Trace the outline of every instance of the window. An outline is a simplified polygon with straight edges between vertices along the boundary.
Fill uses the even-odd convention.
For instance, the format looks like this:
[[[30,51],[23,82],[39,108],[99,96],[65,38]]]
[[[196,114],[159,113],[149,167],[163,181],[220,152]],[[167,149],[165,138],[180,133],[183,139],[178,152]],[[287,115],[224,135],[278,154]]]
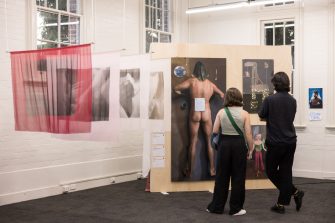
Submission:
[[[264,45],[290,45],[291,47],[292,63],[293,68],[291,76],[291,90],[293,93],[293,76],[295,64],[294,61],[295,55],[294,51],[295,37],[295,25],[294,20],[278,20],[274,21],[267,21],[263,22],[264,40]]]
[[[37,49],[61,47],[72,45],[80,43],[80,26],[81,0],[36,0],[37,10]]]
[[[292,57],[292,63],[294,67],[294,52],[295,30],[295,26],[294,21],[290,20],[281,20],[279,21],[267,21],[263,23],[264,31],[264,44],[267,45],[290,45],[292,50],[291,49]]]
[[[291,5],[295,3],[295,1],[288,1],[284,2],[280,2],[268,4],[265,4],[264,7],[268,7],[281,6]]]
[[[166,43],[171,42],[172,38],[172,11],[171,13],[172,5],[172,0],[145,0],[145,52],[149,52],[150,48],[150,44],[153,42],[161,42]]]

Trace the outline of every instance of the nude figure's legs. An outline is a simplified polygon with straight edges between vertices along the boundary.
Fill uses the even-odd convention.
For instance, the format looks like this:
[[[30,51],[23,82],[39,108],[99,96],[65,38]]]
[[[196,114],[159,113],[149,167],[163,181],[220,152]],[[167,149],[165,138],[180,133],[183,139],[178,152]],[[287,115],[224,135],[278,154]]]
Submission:
[[[190,140],[189,153],[188,164],[189,172],[189,176],[191,176],[194,169],[195,158],[197,139],[198,141],[198,132],[200,124],[200,123],[201,122],[190,119],[189,127],[190,135]]]
[[[211,139],[212,127],[212,123],[211,119],[205,119],[207,120],[202,123],[202,127],[204,131],[207,145],[208,159],[209,157],[210,167],[210,174],[211,176],[215,176],[216,172],[215,174],[214,154],[213,149],[212,150],[211,144],[210,137]]]

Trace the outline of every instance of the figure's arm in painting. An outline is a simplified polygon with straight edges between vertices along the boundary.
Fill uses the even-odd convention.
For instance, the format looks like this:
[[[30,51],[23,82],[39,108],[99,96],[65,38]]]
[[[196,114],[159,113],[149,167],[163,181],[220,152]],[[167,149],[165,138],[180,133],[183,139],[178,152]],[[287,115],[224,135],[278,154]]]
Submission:
[[[179,91],[185,90],[189,88],[190,88],[191,84],[191,79],[188,79],[184,81],[174,87],[175,92],[180,93],[178,94],[182,93]]]
[[[261,147],[264,151],[268,151],[267,150],[265,147],[264,143],[262,142]]]
[[[213,85],[213,89],[215,93],[219,94],[221,98],[224,98],[224,94],[215,84],[211,84]]]

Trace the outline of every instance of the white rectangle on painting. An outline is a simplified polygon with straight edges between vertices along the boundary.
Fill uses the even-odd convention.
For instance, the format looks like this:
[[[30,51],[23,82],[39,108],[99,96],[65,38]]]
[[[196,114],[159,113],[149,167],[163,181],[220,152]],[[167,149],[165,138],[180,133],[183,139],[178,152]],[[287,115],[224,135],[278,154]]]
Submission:
[[[152,156],[155,157],[159,156],[164,157],[165,157],[165,149],[163,145],[153,145],[152,148]]]
[[[164,145],[165,143],[165,134],[163,133],[152,133],[151,138],[152,145]]]
[[[195,111],[201,111],[199,112],[205,111],[205,98],[195,98]]]
[[[312,121],[319,121],[323,118],[321,118],[321,113],[319,112],[310,112],[309,116],[309,120]]]
[[[154,168],[164,168],[165,166],[165,157],[159,156],[155,157],[152,157],[152,163],[151,167]]]

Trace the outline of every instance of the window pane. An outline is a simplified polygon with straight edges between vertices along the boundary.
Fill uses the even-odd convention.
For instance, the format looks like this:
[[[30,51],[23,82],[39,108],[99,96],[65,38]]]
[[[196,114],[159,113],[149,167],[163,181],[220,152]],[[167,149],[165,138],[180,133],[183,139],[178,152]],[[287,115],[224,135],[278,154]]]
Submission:
[[[265,45],[273,45],[273,23],[268,23],[264,25],[265,31]]]
[[[58,9],[60,10],[67,11],[67,0],[58,0]]]
[[[41,41],[37,41],[37,49],[53,48],[57,48],[57,43],[52,43]]]
[[[150,44],[153,42],[158,42],[158,33],[150,30],[147,30],[146,33],[146,52],[149,52],[150,48]]]
[[[294,44],[294,22],[287,22],[285,28],[285,44],[288,45]]]
[[[145,0],[145,4],[148,5],[149,5],[149,0]]]
[[[36,0],[36,5],[39,6],[43,6],[44,8],[45,4],[45,0]]]
[[[152,8],[151,9],[151,22],[150,27],[154,29],[156,29],[156,9]]]
[[[56,0],[47,0],[47,7],[56,9]]]
[[[62,44],[61,43],[60,47],[68,47],[70,45]]]
[[[281,23],[275,23],[275,45],[282,45],[284,44],[283,31],[284,30],[283,25],[284,25],[283,22],[279,22]]]
[[[78,44],[79,42],[80,37],[79,30],[79,18],[62,15],[61,18],[61,42],[67,44]]]
[[[162,30],[163,26],[162,25],[163,22],[162,17],[162,10],[158,9],[157,10],[157,23],[156,21],[157,28],[155,29]]]
[[[150,25],[150,17],[149,19],[150,15],[150,8],[146,6],[145,9],[145,27],[148,28],[150,27],[149,23]]]
[[[42,39],[56,41],[58,40],[58,18],[57,14],[50,13],[48,12],[38,11],[37,14],[37,37],[38,39]]]
[[[68,43],[70,42],[69,31],[69,16],[66,16],[62,15],[61,18],[61,34],[60,36],[61,40],[59,40],[63,43]]]
[[[163,21],[164,19],[164,31],[167,32],[171,32],[170,23],[171,25],[170,14],[168,11],[164,11],[163,14],[164,12],[163,17],[164,15]]]
[[[271,28],[267,28],[269,29],[265,29],[265,44],[268,45],[273,45],[273,29]]]
[[[166,10],[170,10],[169,4],[169,0],[163,0],[163,9]]]
[[[157,8],[162,8],[162,0],[157,0]]]
[[[160,42],[163,43],[170,43],[171,41],[171,35],[166,34],[162,34],[161,32],[160,37]]]
[[[154,7],[157,7],[156,2],[156,0],[150,0],[150,5]]]
[[[79,0],[69,0],[69,5],[70,11],[71,13],[75,13],[80,14],[81,12],[81,1]]]

